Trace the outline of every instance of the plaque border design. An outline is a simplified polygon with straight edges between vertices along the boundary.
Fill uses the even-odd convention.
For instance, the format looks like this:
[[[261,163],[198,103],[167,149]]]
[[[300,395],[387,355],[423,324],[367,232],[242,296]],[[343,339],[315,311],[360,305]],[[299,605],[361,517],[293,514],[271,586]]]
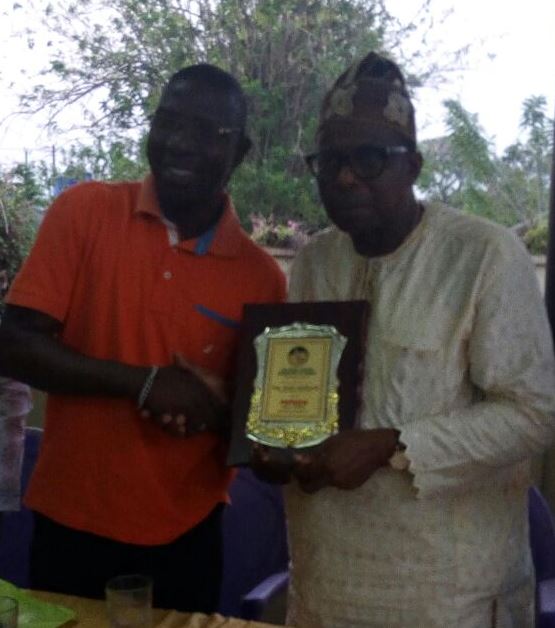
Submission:
[[[320,325],[295,322],[291,324],[278,327],[266,327],[262,333],[255,337],[254,344],[258,366],[254,383],[254,390],[251,396],[246,428],[246,435],[248,439],[268,446],[298,448],[317,445],[339,431],[338,393],[339,383],[337,370],[347,339],[332,325]],[[324,407],[326,411],[321,420],[279,422],[274,420],[267,422],[261,417],[263,389],[266,376],[266,363],[269,343],[272,338],[300,339],[307,338],[331,338],[331,345],[326,396]]]

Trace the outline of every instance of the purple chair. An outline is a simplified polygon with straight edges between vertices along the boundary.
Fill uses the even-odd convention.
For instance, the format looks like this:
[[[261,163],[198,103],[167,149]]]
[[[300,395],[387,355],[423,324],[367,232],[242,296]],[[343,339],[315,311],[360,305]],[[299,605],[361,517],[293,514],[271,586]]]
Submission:
[[[224,563],[222,589],[218,611],[224,615],[240,617],[247,619],[258,619],[271,596],[284,587],[283,578],[275,575],[288,571],[288,555],[284,509],[280,487],[259,481],[250,469],[240,468],[230,488],[231,504],[225,508],[223,519]]]
[[[22,504],[20,511],[4,513],[0,527],[0,578],[11,582],[17,586],[26,588],[30,587],[29,574],[29,556],[33,527],[33,513]],[[21,482],[21,493],[24,494],[38,456],[43,430],[35,427],[26,427]]]
[[[536,628],[555,628],[555,526],[552,514],[549,506],[539,489],[534,486],[529,489],[528,497],[529,501],[529,519],[531,551],[535,570],[536,582]]]

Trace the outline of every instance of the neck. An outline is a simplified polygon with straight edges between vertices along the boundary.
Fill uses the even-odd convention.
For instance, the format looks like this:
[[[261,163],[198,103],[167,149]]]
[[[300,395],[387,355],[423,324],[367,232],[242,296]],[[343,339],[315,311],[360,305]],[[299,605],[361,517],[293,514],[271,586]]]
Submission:
[[[163,192],[158,195],[158,199],[161,212],[165,219],[175,224],[179,233],[180,239],[185,240],[199,237],[212,227],[220,220],[225,208],[225,204],[223,194],[219,193],[212,199],[201,202],[190,201],[189,199],[180,199],[176,196],[171,194],[166,195]]]
[[[369,258],[380,257],[391,254],[398,249],[419,224],[423,213],[423,206],[411,195],[396,214],[397,220],[393,221],[389,221],[380,228],[373,228],[367,232],[352,236],[353,244],[356,250],[359,254]]]

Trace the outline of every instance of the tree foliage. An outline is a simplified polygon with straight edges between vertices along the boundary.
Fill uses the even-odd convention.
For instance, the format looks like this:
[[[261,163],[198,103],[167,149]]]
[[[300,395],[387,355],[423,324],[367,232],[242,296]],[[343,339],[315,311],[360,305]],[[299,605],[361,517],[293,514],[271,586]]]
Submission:
[[[438,62],[424,42],[433,25],[426,0],[415,14],[421,22],[402,27],[386,9],[384,0],[69,0],[51,0],[45,12],[45,23],[51,35],[51,57],[41,79],[22,99],[26,110],[47,109],[55,126],[57,113],[76,102],[85,104],[83,120],[91,135],[91,143],[60,149],[67,177],[91,176],[106,179],[139,178],[148,169],[143,149],[148,117],[154,110],[163,85],[174,71],[190,63],[207,61],[227,69],[241,81],[251,103],[249,131],[254,148],[232,180],[231,189],[240,217],[246,226],[251,214],[277,227],[292,219],[316,230],[326,222],[314,185],[307,173],[301,155],[312,147],[322,96],[331,81],[355,58],[371,49],[401,55],[400,42],[418,29],[423,30],[423,45],[410,57],[400,58],[411,87],[429,84],[457,65],[462,50]],[[508,225],[539,229],[547,211],[553,120],[547,115],[545,98],[533,95],[523,103],[522,120],[523,139],[498,156],[476,117],[455,100],[445,101],[446,136],[422,143],[426,163],[418,185],[424,195]]]
[[[79,179],[78,180],[91,178],[99,180],[110,180],[114,181],[135,180],[143,176],[148,168],[142,145],[127,138],[123,138],[116,140],[107,140],[102,136],[97,136],[92,144],[88,145],[78,144],[71,145],[68,149],[61,149],[60,154],[61,159],[65,165],[62,173],[64,177]]]
[[[477,116],[464,110],[460,103],[453,101],[446,101],[446,122],[449,132],[445,137],[425,142],[421,145],[425,158],[425,166],[419,185],[427,197],[440,200],[469,212],[479,214],[509,226],[519,226],[521,231],[532,230],[535,250],[542,247],[542,224],[547,225],[550,167],[553,150],[553,121],[547,114],[545,97],[533,96],[523,102],[521,124],[523,139],[508,147],[500,157],[496,155],[491,142],[480,126]]]
[[[51,58],[40,82],[22,99],[26,111],[48,109],[54,126],[57,114],[67,106],[79,102],[89,105],[83,119],[102,147],[103,155],[112,152],[111,141],[125,148],[142,169],[147,166],[128,141],[140,146],[149,118],[158,100],[161,88],[173,72],[187,64],[206,60],[228,70],[240,79],[250,100],[250,133],[254,145],[246,163],[235,176],[232,189],[240,217],[247,223],[249,213],[256,212],[281,220],[300,218],[317,227],[325,220],[301,156],[312,145],[321,97],[329,84],[353,59],[371,50],[397,52],[396,43],[419,26],[416,22],[404,28],[387,11],[382,0],[167,0],[70,0],[52,0],[46,9],[45,22],[52,36]],[[403,66],[409,69],[409,82],[416,85],[438,71],[431,61],[421,74],[411,72],[411,59],[403,59]],[[423,0],[418,20],[427,20],[427,0]],[[422,60],[420,50],[414,64]],[[109,172],[116,177],[117,168]]]
[[[3,308],[2,296],[4,290],[14,277],[29,250],[34,239],[37,223],[37,208],[41,206],[44,200],[41,187],[38,183],[36,174],[27,166],[20,164],[10,171],[0,174],[0,315]]]

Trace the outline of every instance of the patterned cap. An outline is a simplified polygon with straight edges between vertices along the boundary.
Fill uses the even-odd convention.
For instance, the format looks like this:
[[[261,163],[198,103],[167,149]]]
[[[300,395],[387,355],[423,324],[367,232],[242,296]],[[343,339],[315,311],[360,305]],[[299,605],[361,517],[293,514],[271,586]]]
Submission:
[[[327,123],[337,119],[358,121],[373,126],[388,127],[398,132],[411,142],[416,143],[416,135],[414,115],[414,109],[406,88],[405,80],[398,66],[388,59],[371,51],[366,57],[350,66],[336,81],[324,98],[320,116],[319,133]]]

